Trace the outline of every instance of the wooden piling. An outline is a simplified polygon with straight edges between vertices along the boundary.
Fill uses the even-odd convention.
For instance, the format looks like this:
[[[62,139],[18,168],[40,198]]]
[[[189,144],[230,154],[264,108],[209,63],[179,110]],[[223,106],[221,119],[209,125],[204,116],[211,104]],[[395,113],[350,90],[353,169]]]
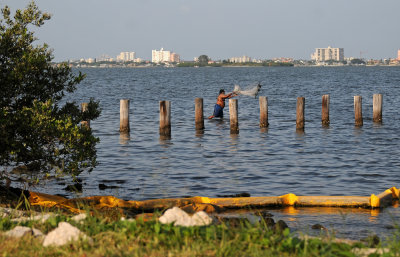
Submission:
[[[360,96],[354,96],[354,104],[355,122],[355,126],[363,126],[362,106],[362,97]]]
[[[121,99],[120,102],[120,132],[128,132],[130,131],[129,118],[129,99]]]
[[[330,123],[329,112],[330,96],[328,95],[323,95],[322,98],[322,111],[321,118],[323,127],[324,126],[328,126]]]
[[[373,97],[373,122],[377,123],[381,123],[382,121],[382,111],[383,99],[382,94],[374,94]]]
[[[88,103],[81,103],[81,112],[83,113],[88,111]],[[88,120],[83,120],[82,122],[81,120],[81,125],[86,127],[89,128],[90,128],[90,121]]]
[[[203,98],[196,98],[195,101],[195,126],[196,130],[203,130],[204,128],[204,122],[203,105]]]
[[[230,121],[230,133],[233,134],[238,134],[239,132],[238,113],[238,103],[237,99],[229,99],[229,103]]]
[[[297,97],[297,101],[296,116],[296,129],[299,130],[304,130],[305,124],[305,117],[304,113],[305,107],[305,98],[303,97]]]
[[[169,101],[161,101],[159,102],[160,114],[160,123],[159,132],[161,136],[166,137],[170,137],[171,135],[171,102]]]
[[[265,96],[261,96],[259,97],[260,115],[260,127],[263,128],[267,127],[269,126],[268,119],[268,98]]]

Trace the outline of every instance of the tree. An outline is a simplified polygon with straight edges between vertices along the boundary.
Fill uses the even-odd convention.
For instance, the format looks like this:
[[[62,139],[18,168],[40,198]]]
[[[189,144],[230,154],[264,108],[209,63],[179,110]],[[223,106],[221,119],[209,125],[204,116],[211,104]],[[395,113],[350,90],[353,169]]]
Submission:
[[[208,64],[208,63],[210,60],[210,58],[206,55],[200,55],[198,58],[198,62],[201,64]]]
[[[363,65],[366,63],[361,59],[352,59],[351,62],[351,64],[359,65]]]
[[[94,119],[100,116],[99,103],[91,99],[88,112],[82,113],[76,103],[63,100],[65,94],[75,92],[77,84],[81,82],[84,77],[80,72],[76,74],[68,67],[66,63],[58,65],[52,63],[53,55],[47,44],[40,45],[35,43],[36,39],[33,32],[29,31],[30,27],[41,27],[45,21],[50,19],[50,15],[39,10],[35,3],[31,2],[24,10],[17,10],[12,18],[10,10],[7,6],[1,9],[2,17],[0,21],[0,151],[0,166],[4,170],[22,165],[33,174],[34,179],[39,178],[44,174],[53,172],[67,174],[75,176],[84,170],[92,170],[96,163],[96,151],[95,146],[99,139],[94,137],[90,128],[78,125],[80,121]]]

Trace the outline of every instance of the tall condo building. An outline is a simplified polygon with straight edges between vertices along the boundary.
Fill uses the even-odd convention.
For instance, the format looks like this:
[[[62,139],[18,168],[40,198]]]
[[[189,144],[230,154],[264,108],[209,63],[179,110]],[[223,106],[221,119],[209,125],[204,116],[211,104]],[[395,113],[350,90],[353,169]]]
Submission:
[[[243,63],[250,62],[252,61],[250,57],[246,56],[241,56],[243,57],[235,57],[229,58],[229,61],[233,63]]]
[[[121,52],[117,57],[117,61],[134,61],[136,57],[136,56],[135,52]]]
[[[398,51],[398,55],[397,60],[400,61],[400,48]]]
[[[157,50],[152,50],[152,61],[153,63],[170,62],[180,62],[180,57],[179,55],[175,53],[170,51],[165,51],[162,47],[159,51]]]
[[[316,48],[315,52],[311,55],[311,59],[317,61],[327,61],[331,60],[338,61],[344,61],[344,48],[333,48],[329,46],[327,47],[329,48]]]

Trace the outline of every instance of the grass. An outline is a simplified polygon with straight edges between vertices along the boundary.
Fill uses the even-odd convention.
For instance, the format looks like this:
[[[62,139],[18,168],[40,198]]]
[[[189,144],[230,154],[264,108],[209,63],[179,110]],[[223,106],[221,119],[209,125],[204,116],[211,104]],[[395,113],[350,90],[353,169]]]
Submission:
[[[237,226],[230,226],[225,223],[203,227],[177,227],[160,224],[156,219],[146,222],[142,220],[121,220],[117,212],[108,213],[98,212],[91,215],[81,222],[73,222],[69,216],[61,213],[57,216],[51,218],[44,223],[36,221],[26,221],[18,224],[5,217],[0,220],[0,231],[9,230],[18,225],[33,227],[47,233],[56,227],[60,221],[66,221],[77,227],[93,239],[92,243],[85,241],[79,241],[60,247],[42,247],[40,239],[27,236],[20,239],[10,239],[0,233],[0,256],[147,256],[308,256],[357,256],[351,251],[355,247],[366,247],[361,244],[351,245],[313,238],[306,240],[302,240],[290,234],[289,230],[279,231],[272,230],[263,222],[252,224],[248,222],[243,222]],[[400,256],[400,233],[395,233],[394,237],[384,246],[389,248],[390,252],[382,256]]]

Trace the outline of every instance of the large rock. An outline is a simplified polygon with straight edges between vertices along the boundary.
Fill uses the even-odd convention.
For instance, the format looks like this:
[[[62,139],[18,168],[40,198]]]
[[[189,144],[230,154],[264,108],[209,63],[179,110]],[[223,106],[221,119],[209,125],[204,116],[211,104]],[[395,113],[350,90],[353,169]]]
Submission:
[[[282,220],[278,220],[275,225],[275,231],[283,231],[287,228],[289,228],[286,222]]]
[[[191,224],[191,217],[184,211],[177,207],[173,207],[172,209],[168,209],[159,219],[160,223],[165,224],[175,223],[174,224],[175,226],[180,225],[186,226],[190,226]]]
[[[33,228],[25,227],[21,226],[17,226],[13,229],[11,230],[6,232],[5,235],[9,237],[12,237],[19,238],[27,235],[37,237],[43,236],[43,234],[40,230]]]
[[[84,213],[83,213],[76,215],[70,219],[76,222],[80,222],[86,219],[87,217],[88,216]]]
[[[165,224],[175,223],[173,224],[176,226],[201,226],[208,225],[212,223],[212,218],[211,218],[203,211],[198,212],[193,215],[194,216],[189,216],[186,212],[177,207],[167,210],[159,219],[160,223]]]
[[[73,226],[66,222],[60,222],[57,228],[47,234],[43,242],[43,246],[59,246],[64,245],[72,241],[75,241],[81,238],[91,241],[91,238],[88,237],[82,232],[77,228]]]
[[[267,217],[263,218],[264,221],[267,226],[267,227],[271,229],[275,227],[275,223],[274,219],[269,217]]]
[[[199,211],[201,212],[197,212],[191,217],[192,219],[194,227],[195,226],[203,226],[210,225],[213,221],[211,217],[209,217],[207,213],[203,211]]]

